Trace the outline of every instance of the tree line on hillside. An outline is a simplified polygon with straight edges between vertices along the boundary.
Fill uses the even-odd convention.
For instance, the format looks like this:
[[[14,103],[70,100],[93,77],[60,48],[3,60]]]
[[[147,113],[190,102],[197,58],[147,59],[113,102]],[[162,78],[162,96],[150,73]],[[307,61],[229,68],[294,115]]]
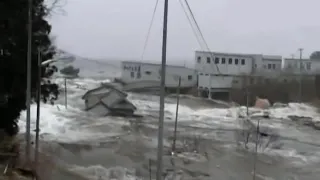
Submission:
[[[0,59],[1,63],[0,68],[0,115],[1,113],[0,129],[2,129],[10,136],[16,135],[18,131],[17,120],[19,119],[21,111],[26,109],[26,87],[27,67],[28,33],[27,29],[28,23],[28,0],[0,0],[0,10],[1,14],[0,19]],[[42,62],[52,58],[55,55],[56,49],[50,38],[51,26],[45,18],[49,15],[49,10],[43,0],[33,0],[32,15],[33,20],[32,25],[32,83],[31,87],[32,91],[32,98],[35,99],[37,81],[39,80],[37,76],[38,68],[37,60],[38,50],[42,51]],[[58,89],[58,85],[49,81],[41,86],[42,96],[41,94],[41,99],[45,102],[49,100],[52,101],[56,99],[59,93]],[[57,71],[57,68],[49,65],[41,69],[42,73],[42,78],[49,78],[53,73]]]

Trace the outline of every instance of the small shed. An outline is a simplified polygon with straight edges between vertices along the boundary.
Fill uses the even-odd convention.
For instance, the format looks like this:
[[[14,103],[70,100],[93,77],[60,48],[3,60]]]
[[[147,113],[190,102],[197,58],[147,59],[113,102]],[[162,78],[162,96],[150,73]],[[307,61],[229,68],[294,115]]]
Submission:
[[[108,85],[102,85],[102,86],[95,89],[90,90],[83,95],[82,99],[85,100],[85,110],[88,111],[92,112],[99,115],[99,116],[114,115],[128,116],[132,116],[136,109],[137,109],[131,102],[127,100],[127,94],[124,92],[112,86]]]

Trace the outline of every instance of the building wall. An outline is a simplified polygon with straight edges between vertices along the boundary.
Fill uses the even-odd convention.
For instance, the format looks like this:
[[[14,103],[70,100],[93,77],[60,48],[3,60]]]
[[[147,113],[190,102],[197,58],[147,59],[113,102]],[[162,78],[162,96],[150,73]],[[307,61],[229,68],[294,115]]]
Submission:
[[[107,108],[101,104],[97,104],[97,105],[93,107],[93,108],[88,111],[92,113],[95,115],[100,116],[104,116],[108,114],[110,112],[108,108]]]
[[[208,88],[215,89],[229,89],[234,87],[241,86],[242,82],[242,81],[240,76],[217,76],[213,74],[210,75],[210,74],[199,73],[199,77],[198,88],[201,89],[210,89]]]
[[[159,81],[160,83],[161,77],[160,79],[161,70],[161,66],[160,64],[156,64],[136,62],[122,62],[122,80],[126,83],[136,82],[141,81]],[[178,77],[181,76],[181,87],[191,87],[196,85],[197,83],[197,75],[196,70],[178,66],[173,66],[167,65],[166,72],[166,82],[165,82],[167,87],[177,87],[178,85]]]
[[[195,63],[196,63],[195,67],[198,72],[199,72],[218,75],[234,75],[247,74],[251,74],[253,70],[253,64],[254,58],[250,55],[235,54],[223,53],[208,52],[200,51],[196,51],[195,54]]]
[[[320,62],[319,60],[303,59],[302,60],[298,59],[290,59],[288,58],[284,60],[284,72],[296,74],[301,74],[299,73],[308,74],[316,74],[320,73]]]

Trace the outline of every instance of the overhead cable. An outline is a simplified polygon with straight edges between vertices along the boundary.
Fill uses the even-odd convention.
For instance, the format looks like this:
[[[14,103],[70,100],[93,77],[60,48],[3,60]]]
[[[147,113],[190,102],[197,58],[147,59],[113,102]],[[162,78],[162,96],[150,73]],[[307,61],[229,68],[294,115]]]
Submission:
[[[198,30],[200,37],[201,35],[202,40],[204,43],[206,47],[206,50],[209,51],[211,58],[211,59],[215,59],[214,58],[208,45],[198,24],[194,16],[194,13],[193,13],[191,8],[187,0],[184,0],[185,3],[188,8],[189,11],[193,21],[194,21],[195,24]],[[215,62],[214,63],[215,65],[218,73],[221,74],[219,68]]]
[[[144,45],[143,51],[141,56],[141,60],[143,60],[145,52],[148,42],[151,30],[154,20],[155,15],[159,0],[156,0],[156,1],[153,12],[151,20],[147,34]]]

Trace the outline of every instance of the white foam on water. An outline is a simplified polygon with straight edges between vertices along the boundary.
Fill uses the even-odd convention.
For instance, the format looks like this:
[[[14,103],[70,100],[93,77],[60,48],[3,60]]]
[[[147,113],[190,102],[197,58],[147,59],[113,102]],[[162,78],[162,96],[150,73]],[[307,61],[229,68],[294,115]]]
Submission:
[[[77,119],[73,117],[79,116],[83,112],[79,109],[69,106],[67,110],[63,105],[54,105],[54,106],[47,104],[41,104],[40,119],[40,125],[39,123],[40,130],[40,134],[48,140],[56,140],[62,142],[71,142],[92,139],[100,138],[106,136],[102,133],[95,133],[85,129],[74,127],[74,123]],[[35,134],[36,124],[36,116],[37,108],[35,104],[31,106],[31,134]],[[25,133],[26,127],[26,111],[22,111],[18,124],[20,129],[20,133]]]
[[[80,166],[74,166],[68,170],[70,170],[82,176],[90,179],[103,180],[137,180],[140,178],[137,178],[134,174],[136,173],[132,170],[130,170],[126,168],[120,167],[106,168],[100,165],[94,165],[86,167]]]
[[[85,113],[81,108],[84,103],[81,97],[86,91],[100,86],[101,80],[96,80],[85,78],[80,79],[72,79],[67,80],[68,96],[68,109],[64,109],[64,97],[60,97],[54,106],[46,104],[41,104],[40,129],[40,134],[49,134],[47,138],[61,141],[70,142],[86,140],[93,140],[119,134],[113,131],[117,131],[121,128],[114,128],[112,132],[100,132],[90,131],[91,126],[98,126],[97,122],[103,125],[112,122],[114,119],[98,118],[94,119],[95,121],[88,122],[86,125],[80,126],[75,123],[80,118],[85,118]],[[179,105],[179,121],[190,123],[190,126],[208,128],[239,128],[239,122],[238,117],[239,107],[225,108],[215,108],[193,109],[185,105]],[[319,120],[319,114],[316,108],[305,104],[289,103],[288,107],[274,108],[270,108],[270,116],[276,118],[288,119],[288,115],[293,115],[311,117],[316,120]],[[158,117],[159,109],[159,97],[146,95],[140,97],[130,93],[128,98],[137,106],[138,110],[141,114],[146,115],[153,113]],[[279,130],[284,135],[296,138],[307,137],[311,136],[293,127],[288,127],[278,120],[273,120],[271,118],[269,122],[264,122],[265,126]],[[176,106],[175,101],[166,100],[165,111],[166,121],[174,121],[175,117]],[[272,151],[284,156],[301,156],[302,161],[317,161],[316,157],[300,155],[290,148],[286,150]],[[31,128],[35,130],[36,112],[36,105],[31,105]],[[19,122],[20,132],[24,133],[26,114],[24,110],[21,114]],[[60,88],[64,88],[64,78],[56,78],[54,81],[60,85]],[[112,123],[117,127],[121,125],[122,121]],[[250,108],[250,111],[254,111],[254,108]],[[110,81],[106,78],[105,82]]]
[[[273,108],[270,109],[270,111],[273,117],[287,119],[289,115],[290,116],[297,116],[310,117],[314,119],[312,120],[318,121],[320,120],[319,113],[318,113],[316,108],[312,106],[306,104],[298,103],[289,103],[287,107]]]

